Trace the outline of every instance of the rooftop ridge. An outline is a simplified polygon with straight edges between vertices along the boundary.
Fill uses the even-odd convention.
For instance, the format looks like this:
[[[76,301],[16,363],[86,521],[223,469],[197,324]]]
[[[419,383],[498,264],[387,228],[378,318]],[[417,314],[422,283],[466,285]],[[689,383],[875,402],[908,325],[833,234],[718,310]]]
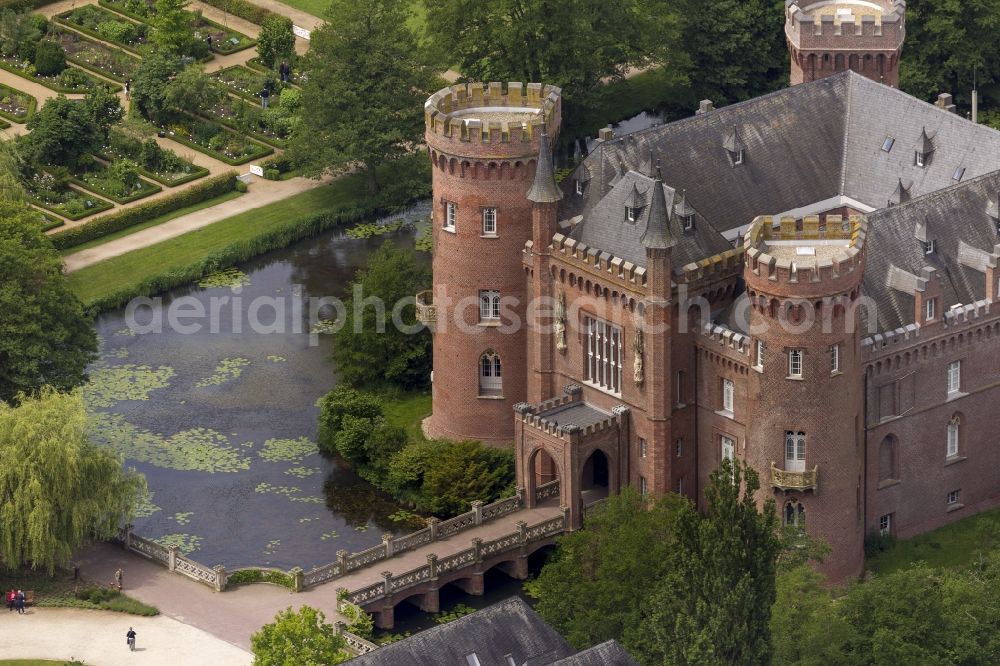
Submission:
[[[531,141],[536,137],[539,128],[544,125],[551,137],[557,133],[561,119],[561,89],[555,86],[535,83],[508,82],[505,90],[502,82],[472,82],[443,88],[429,97],[424,106],[425,126],[428,133],[432,133],[455,140],[485,143]],[[464,116],[461,112],[477,109],[490,113],[510,112],[512,118],[491,120]],[[516,118],[521,113],[525,118]]]

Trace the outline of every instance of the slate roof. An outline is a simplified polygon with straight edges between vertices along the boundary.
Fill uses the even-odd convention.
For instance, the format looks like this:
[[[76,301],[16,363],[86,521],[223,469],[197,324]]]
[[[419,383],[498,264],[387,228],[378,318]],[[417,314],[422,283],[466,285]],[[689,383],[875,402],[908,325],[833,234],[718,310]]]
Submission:
[[[617,641],[610,640],[571,656],[552,663],[550,666],[638,666],[638,662],[633,659]]]
[[[508,666],[507,654],[511,656],[518,666],[544,666],[573,654],[573,649],[555,630],[550,627],[520,598],[514,597],[443,625],[437,626],[348,661],[353,666],[468,666],[467,656],[475,653],[482,666]]]
[[[575,425],[583,428],[599,423],[608,418],[610,414],[584,402],[574,402],[536,415],[559,426],[566,425]]]

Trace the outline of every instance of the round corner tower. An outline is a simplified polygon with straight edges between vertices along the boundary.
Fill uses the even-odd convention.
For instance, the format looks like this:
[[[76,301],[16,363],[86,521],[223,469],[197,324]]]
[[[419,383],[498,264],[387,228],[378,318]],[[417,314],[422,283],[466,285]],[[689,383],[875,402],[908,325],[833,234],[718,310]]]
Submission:
[[[521,258],[525,244],[532,236],[532,204],[527,195],[533,182],[543,134],[555,138],[561,123],[561,89],[544,84],[494,83],[456,85],[433,94],[425,104],[426,141],[433,168],[433,292],[418,295],[418,315],[433,328],[433,414],[425,425],[428,436],[452,439],[478,439],[492,445],[513,442],[513,406],[527,397],[527,333],[525,313],[529,294]]]
[[[848,69],[893,87],[899,87],[899,63],[905,37],[905,0],[786,0],[786,12],[785,31],[791,59],[790,81],[792,85],[816,80]]]
[[[823,538],[832,549],[826,564],[819,567],[833,583],[841,582],[862,573],[864,532],[862,497],[863,469],[863,382],[860,359],[861,324],[858,314],[865,261],[866,219],[862,216],[825,215],[776,220],[759,216],[746,234],[744,274],[749,302],[752,369],[749,374],[750,408],[746,459],[760,474],[762,499],[774,497],[782,524],[805,528],[810,536]]]

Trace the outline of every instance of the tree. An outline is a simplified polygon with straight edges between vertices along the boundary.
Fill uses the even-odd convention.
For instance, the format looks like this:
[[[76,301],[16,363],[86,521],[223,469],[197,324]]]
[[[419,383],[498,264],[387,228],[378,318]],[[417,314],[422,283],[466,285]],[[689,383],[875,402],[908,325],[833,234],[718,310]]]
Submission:
[[[56,565],[67,565],[74,549],[92,539],[105,539],[117,534],[119,527],[131,517],[133,509],[145,488],[144,478],[133,471],[123,472],[121,461],[109,451],[90,444],[86,432],[86,416],[81,393],[61,394],[50,388],[44,388],[32,396],[21,396],[19,406],[0,404],[0,493],[4,500],[0,507],[0,558],[6,567],[12,569],[26,565],[53,571]]]
[[[187,0],[155,0],[155,13],[150,22],[154,28],[150,39],[156,47],[167,54],[178,56],[187,54],[194,39],[190,15],[186,10]]]
[[[40,15],[22,11],[18,12],[10,9],[0,12],[0,53],[16,57],[28,61],[34,61],[36,47],[47,29],[47,19]]]
[[[224,99],[225,93],[217,81],[206,74],[203,67],[199,65],[190,65],[179,72],[166,86],[164,90],[164,100],[167,106],[171,108],[197,112],[209,109]]]
[[[346,644],[343,638],[335,633],[332,625],[325,622],[325,614],[310,606],[302,606],[297,612],[289,608],[276,614],[274,622],[265,625],[251,637],[251,645],[254,656],[254,666],[325,666],[343,663],[352,657],[346,650]]]
[[[909,0],[906,5],[907,35],[900,68],[901,89],[923,100],[931,100],[944,91],[955,95],[958,104],[969,105],[974,74],[978,74],[978,83],[981,88],[990,89],[1000,80],[1000,43],[993,37],[1000,26],[1000,0]]]
[[[96,358],[96,334],[79,301],[66,285],[61,258],[40,228],[37,216],[26,204],[9,200],[0,201],[0,332],[0,400],[12,402],[19,393],[36,391],[45,384],[64,391],[79,385],[86,379],[85,371],[88,364]]]
[[[359,271],[352,285],[353,296],[346,301],[346,319],[334,336],[333,360],[345,384],[369,389],[389,386],[406,390],[426,386],[431,369],[431,339],[428,330],[401,330],[393,323],[393,311],[398,309],[399,319],[405,327],[416,328],[414,296],[417,291],[430,287],[430,270],[418,263],[413,250],[396,249],[388,240],[370,257],[367,267]]]
[[[121,121],[124,111],[117,95],[112,93],[106,87],[95,87],[88,94],[84,101],[85,108],[93,121],[101,138],[102,145],[107,142],[111,126]]]
[[[29,119],[27,125],[31,132],[20,139],[21,149],[28,161],[38,165],[57,165],[72,168],[76,166],[91,153],[98,151],[103,145],[110,125],[121,117],[121,107],[116,97],[102,90],[95,90],[82,104],[61,95],[46,102],[40,111]]]
[[[330,452],[336,451],[336,438],[345,428],[345,422],[362,419],[372,422],[383,416],[383,401],[376,395],[356,390],[342,383],[321,398],[320,405],[319,428],[319,445]]]
[[[769,664],[771,659],[770,614],[775,598],[775,569],[780,546],[777,517],[773,499],[767,499],[762,512],[756,505],[753,494],[760,488],[757,473],[745,464],[724,460],[722,466],[713,472],[704,493],[705,515],[700,515],[692,504],[687,505],[676,520],[675,543],[669,555],[670,567],[656,596],[653,632],[667,652],[668,662],[682,665],[719,664]]]
[[[568,534],[558,539],[556,552],[529,588],[529,593],[538,599],[536,611],[576,648],[581,649],[613,638],[619,640],[629,652],[638,658],[647,654],[647,619],[652,610],[652,593],[666,573],[673,540],[673,522],[682,502],[677,496],[668,496],[651,505],[635,488],[627,487],[618,495],[611,496],[600,510],[587,518],[586,529]]]
[[[280,61],[291,59],[294,54],[295,39],[292,22],[289,18],[275,14],[269,14],[261,24],[261,29],[257,41],[257,51],[260,59],[265,66],[272,69],[276,68]]]
[[[34,63],[36,72],[41,76],[54,76],[59,74],[66,68],[65,53],[63,47],[60,43],[50,40],[43,40],[37,44],[34,54]]]
[[[669,4],[656,0],[620,0],[616,3],[587,0],[426,0],[428,30],[440,61],[456,64],[459,71],[471,80],[540,82],[561,86],[567,104],[586,107],[602,81],[623,76],[629,68],[665,64],[677,83],[684,81],[685,61],[683,53],[675,47],[680,38],[678,16]],[[575,114],[570,109],[563,115],[571,123]]]
[[[369,192],[377,191],[376,167],[410,151],[420,139],[423,126],[423,104],[431,88],[431,72],[422,60],[415,36],[406,26],[410,3],[405,0],[334,0],[328,10],[329,22],[312,32],[310,50],[305,59],[304,69],[310,73],[303,91],[302,121],[293,135],[292,152],[306,174],[317,176],[355,165],[367,173]]]
[[[140,64],[132,80],[131,88],[132,108],[145,118],[152,120],[162,120],[171,108],[167,100],[167,90],[170,81],[181,68],[180,58],[154,50],[147,53]]]
[[[786,86],[789,66],[789,59],[784,30],[784,0],[715,0],[709,3],[702,0],[682,0],[683,28],[681,32],[683,48],[690,59],[693,75],[692,84],[700,98],[711,98],[719,105],[752,98]]]
[[[852,664],[842,650],[852,634],[852,628],[837,615],[831,590],[824,585],[824,577],[808,566],[799,565],[782,572],[776,577],[776,600],[773,608],[770,626],[773,650],[773,663],[785,666],[831,666]]]
[[[485,446],[478,441],[467,440],[459,442],[442,441],[432,443],[437,449],[437,455],[431,459],[431,463],[423,472],[423,482],[419,498],[416,504],[416,510],[446,517],[470,510],[472,501],[477,500],[488,503],[500,498],[508,489],[513,495],[514,473],[513,451]]]

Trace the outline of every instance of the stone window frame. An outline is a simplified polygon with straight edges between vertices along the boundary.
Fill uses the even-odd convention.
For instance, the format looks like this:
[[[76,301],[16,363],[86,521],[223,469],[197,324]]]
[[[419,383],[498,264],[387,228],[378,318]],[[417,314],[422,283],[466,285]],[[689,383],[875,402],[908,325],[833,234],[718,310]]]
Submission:
[[[642,437],[638,437],[637,440],[640,458],[646,458],[648,454],[647,445],[646,439]]]
[[[608,321],[589,315],[584,315],[582,332],[584,340],[584,377],[587,384],[617,396],[621,395],[623,386],[624,342],[624,328]]]
[[[444,202],[444,216],[443,229],[451,233],[455,233],[457,225],[457,203],[446,200]]]
[[[498,209],[494,206],[482,207],[482,237],[493,238],[498,237]],[[492,215],[492,230],[489,231],[488,224]]]
[[[893,522],[894,513],[888,513],[879,517],[879,525],[878,529],[879,535],[885,537],[892,536],[893,530]]]
[[[954,414],[947,424],[946,447],[946,459],[950,460],[957,459],[961,456],[961,418],[958,414]]]
[[[804,353],[802,349],[798,348],[788,349],[788,378],[795,379],[802,379],[804,372]]]
[[[683,458],[683,439],[684,438],[680,437],[675,439],[675,458]]]
[[[961,503],[961,488],[955,489],[948,492],[946,500],[948,506],[950,507]]]
[[[840,366],[840,343],[832,344],[829,349],[830,353],[831,375],[836,375],[841,373]]]
[[[962,362],[960,358],[949,363],[947,371],[947,392],[949,396],[957,395],[961,390],[961,370]]]
[[[766,351],[766,347],[765,342],[761,339],[757,339],[755,347],[755,356],[753,368],[759,372],[763,371],[764,358]]]
[[[478,373],[479,377],[478,390],[479,397],[499,397],[503,395],[502,382],[502,362],[500,354],[491,349],[487,349],[480,355],[478,363]]]
[[[648,484],[646,479],[644,475],[639,475],[639,486],[640,494],[644,495],[648,494]]]
[[[495,323],[500,321],[501,308],[500,303],[501,299],[499,290],[493,289],[481,289],[479,292],[479,318],[481,323]]]
[[[925,301],[925,311],[924,313],[925,317],[925,321],[933,321],[936,316],[936,298],[930,298]]]
[[[735,398],[735,383],[732,379],[723,377],[721,380],[721,412],[730,415],[734,414]]]
[[[807,436],[804,431],[794,430],[786,430],[784,444],[784,470],[794,472],[802,472],[806,470],[807,442]]]

